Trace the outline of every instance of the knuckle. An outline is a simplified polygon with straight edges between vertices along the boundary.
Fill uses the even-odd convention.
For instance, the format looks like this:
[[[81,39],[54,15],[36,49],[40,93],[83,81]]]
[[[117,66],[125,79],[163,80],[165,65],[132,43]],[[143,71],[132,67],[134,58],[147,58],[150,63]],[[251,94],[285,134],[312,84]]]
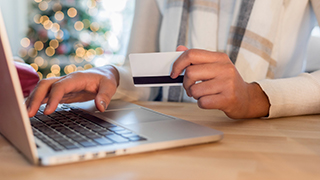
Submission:
[[[189,91],[191,95],[192,96],[196,99],[200,98],[199,97],[199,93],[197,87],[194,85],[190,87],[189,90]]]
[[[221,59],[228,60],[230,60],[229,56],[225,53],[220,53]]]
[[[186,58],[191,59],[192,59],[196,56],[196,52],[198,52],[194,49],[189,49],[185,51],[185,54]]]
[[[209,109],[207,100],[204,98],[200,98],[197,103],[198,103],[198,106],[203,109]]]

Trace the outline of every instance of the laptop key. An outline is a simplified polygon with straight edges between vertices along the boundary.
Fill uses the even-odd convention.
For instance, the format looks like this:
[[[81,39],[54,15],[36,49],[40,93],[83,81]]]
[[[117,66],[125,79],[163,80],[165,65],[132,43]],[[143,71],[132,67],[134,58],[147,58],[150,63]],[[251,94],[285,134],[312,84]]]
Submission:
[[[84,147],[93,147],[97,145],[95,142],[87,141],[82,141],[84,142],[80,142],[78,143]]]
[[[122,143],[130,141],[129,140],[125,138],[118,135],[114,135],[116,134],[112,135],[108,135],[104,136],[111,140],[117,143]]]
[[[94,140],[94,141],[101,145],[109,145],[114,143],[110,140],[105,138],[97,138],[92,140]]]

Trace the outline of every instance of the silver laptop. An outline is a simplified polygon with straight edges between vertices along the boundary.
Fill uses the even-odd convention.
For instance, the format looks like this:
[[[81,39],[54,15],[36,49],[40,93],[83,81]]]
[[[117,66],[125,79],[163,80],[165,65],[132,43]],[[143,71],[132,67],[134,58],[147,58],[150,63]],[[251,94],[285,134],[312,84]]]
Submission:
[[[29,118],[24,104],[24,100],[16,69],[14,65],[11,52],[2,17],[0,11],[0,124],[0,133],[19,151],[33,164],[47,166],[116,156],[151,151],[217,141],[223,138],[223,133],[219,131],[192,123],[175,117],[170,116],[133,104],[122,101],[112,101],[107,110],[102,113],[95,110],[93,101],[84,103],[66,104],[59,105],[55,112],[50,115],[42,115],[42,106],[35,117]]]

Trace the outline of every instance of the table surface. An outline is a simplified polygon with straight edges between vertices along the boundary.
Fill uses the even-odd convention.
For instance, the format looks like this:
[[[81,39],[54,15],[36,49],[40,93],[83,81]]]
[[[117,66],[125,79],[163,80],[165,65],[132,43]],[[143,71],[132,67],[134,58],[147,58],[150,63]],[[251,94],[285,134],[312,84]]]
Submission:
[[[118,180],[129,179],[148,180],[167,179],[178,180],[199,179],[203,180],[208,179],[230,180],[235,179],[243,180],[272,179],[320,179],[320,115],[303,116],[269,119],[232,120],[225,116],[223,112],[216,110],[205,110],[198,108],[196,104],[192,103],[135,102],[138,104],[166,114],[174,116],[219,130],[224,132],[224,139],[218,142],[172,149],[116,157],[49,167],[38,167],[31,164],[20,154],[0,135],[0,179],[31,180],[44,179],[48,180],[75,179],[79,180],[86,179],[113,179]]]

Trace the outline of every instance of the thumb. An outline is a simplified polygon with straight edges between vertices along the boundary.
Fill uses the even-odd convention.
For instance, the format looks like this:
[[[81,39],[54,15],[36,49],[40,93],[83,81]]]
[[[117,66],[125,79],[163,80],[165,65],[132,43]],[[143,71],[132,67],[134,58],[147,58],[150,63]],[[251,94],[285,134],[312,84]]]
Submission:
[[[182,45],[179,45],[176,49],[176,51],[184,51],[188,50],[188,48]]]
[[[109,82],[111,81],[106,81],[104,82],[102,81],[99,86],[99,90],[95,98],[95,103],[96,107],[100,112],[104,112],[107,108],[110,102],[113,95],[115,94],[116,90],[116,84]]]

